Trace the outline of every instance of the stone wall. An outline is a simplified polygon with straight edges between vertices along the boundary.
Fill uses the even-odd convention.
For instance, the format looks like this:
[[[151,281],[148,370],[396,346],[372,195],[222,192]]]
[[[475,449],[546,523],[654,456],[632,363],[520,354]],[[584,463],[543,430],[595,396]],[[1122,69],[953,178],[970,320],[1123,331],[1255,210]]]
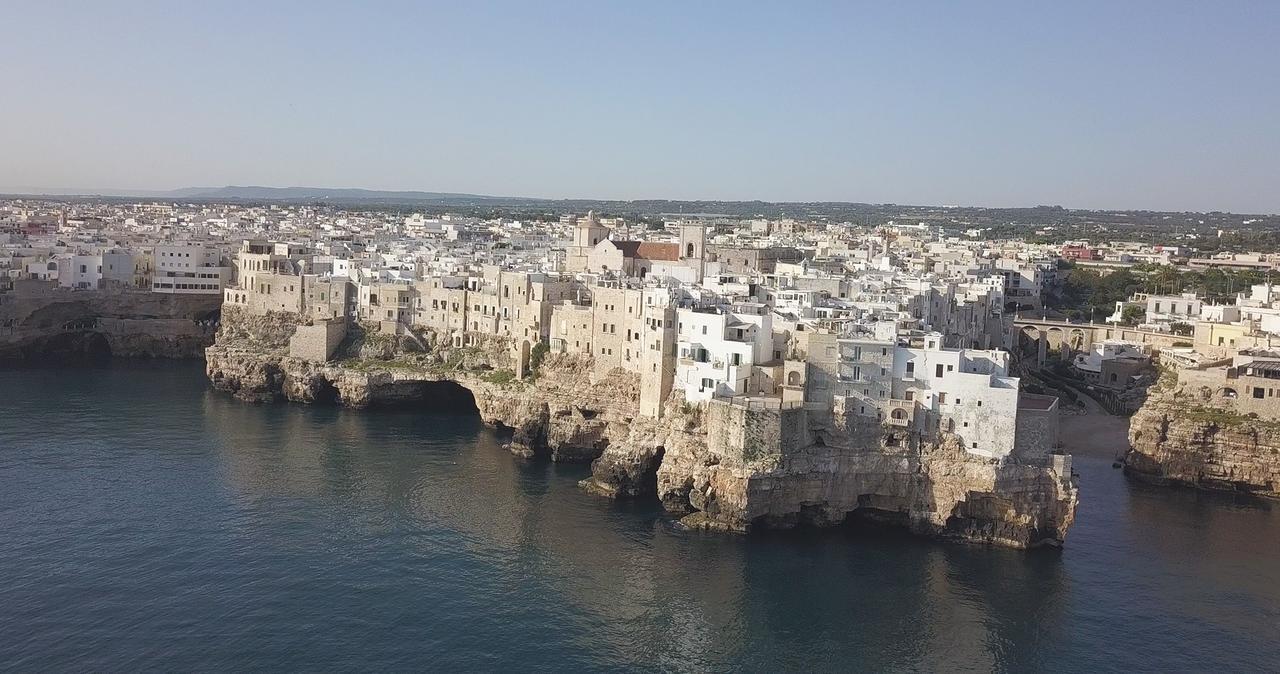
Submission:
[[[713,398],[708,404],[706,419],[707,442],[724,453],[731,454],[746,462],[779,458],[790,451],[796,450],[809,444],[806,419],[806,410],[801,406],[753,406]]]
[[[1258,377],[1232,376],[1236,371],[1228,367],[1212,367],[1203,369],[1184,368],[1177,371],[1177,385],[1189,401],[1199,405],[1225,410],[1240,415],[1255,415],[1262,420],[1280,420],[1280,380],[1270,380]],[[1255,395],[1257,389],[1262,389],[1262,396]]]
[[[289,356],[319,362],[327,361],[332,357],[346,335],[346,321],[342,319],[319,321],[311,325],[298,325],[289,341]]]
[[[1051,409],[1037,409],[1019,408],[1016,426],[1015,455],[1029,458],[1046,456],[1060,445],[1058,408],[1055,403]]]

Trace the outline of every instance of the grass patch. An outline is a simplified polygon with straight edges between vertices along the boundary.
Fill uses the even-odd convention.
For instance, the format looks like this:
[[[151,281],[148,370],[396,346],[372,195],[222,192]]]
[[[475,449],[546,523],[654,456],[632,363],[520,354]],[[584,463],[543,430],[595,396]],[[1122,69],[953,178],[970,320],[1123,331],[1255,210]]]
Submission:
[[[492,384],[501,385],[506,385],[516,380],[515,372],[509,369],[501,369],[489,372],[481,376],[482,380]]]
[[[1186,410],[1182,418],[1198,423],[1213,424],[1221,427],[1230,426],[1253,427],[1269,431],[1280,430],[1280,421],[1261,420],[1254,414],[1243,414],[1224,409],[1197,405]]]

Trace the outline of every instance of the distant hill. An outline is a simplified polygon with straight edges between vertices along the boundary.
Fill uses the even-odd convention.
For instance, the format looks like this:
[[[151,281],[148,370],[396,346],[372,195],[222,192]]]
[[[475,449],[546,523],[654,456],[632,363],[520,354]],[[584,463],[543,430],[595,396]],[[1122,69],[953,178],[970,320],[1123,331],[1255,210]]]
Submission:
[[[398,191],[349,188],[228,186],[220,187],[192,187],[168,191],[142,190],[0,187],[0,197],[55,197],[62,200],[113,200],[148,199],[197,202],[290,203],[323,203],[335,207],[401,210],[406,208],[435,213],[448,212],[482,217],[542,215],[594,212],[609,216],[621,216],[655,225],[670,217],[789,218],[843,222],[872,226],[889,222],[945,224],[958,229],[986,229],[983,236],[1022,235],[1025,229],[1053,225],[1055,238],[1078,238],[1115,237],[1122,228],[1125,236],[1137,240],[1134,228],[1218,238],[1218,230],[1280,232],[1280,215],[1073,209],[1056,206],[1012,207],[939,206],[842,202],[790,202],[644,199],[636,200],[611,200],[580,198],[556,199],[416,191]]]
[[[375,202],[411,202],[418,201],[455,202],[522,202],[530,199],[458,193],[447,193],[416,191],[393,191],[346,188],[283,187],[247,186],[227,186],[223,187],[198,187],[178,189],[164,194],[173,198],[192,199],[214,199],[268,201],[327,200],[346,202],[370,201]]]

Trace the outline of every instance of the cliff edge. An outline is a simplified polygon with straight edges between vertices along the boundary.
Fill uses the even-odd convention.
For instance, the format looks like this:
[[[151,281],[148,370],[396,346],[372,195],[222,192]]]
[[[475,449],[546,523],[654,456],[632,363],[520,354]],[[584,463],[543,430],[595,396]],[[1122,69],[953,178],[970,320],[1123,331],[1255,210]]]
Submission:
[[[0,294],[0,361],[29,361],[108,357],[199,358],[214,341],[214,328],[222,300],[221,295],[185,295],[154,293],[144,290],[72,290],[37,281],[18,281],[12,290]]]
[[[328,361],[298,357],[298,316],[288,314],[257,315],[226,306],[217,340],[206,352],[208,376],[214,386],[247,401],[333,402],[353,407],[416,400],[429,404],[448,385],[468,389],[484,422],[511,430],[511,451],[522,456],[544,455],[556,461],[592,461],[592,475],[580,484],[586,491],[612,498],[655,497],[686,526],[740,532],[756,529],[836,525],[855,517],[902,525],[917,533],[1020,548],[1061,544],[1073,520],[1078,494],[1069,456],[1049,455],[988,459],[965,451],[953,436],[932,444],[907,440],[886,426],[855,415],[797,404],[768,407],[716,400],[705,404],[689,404],[677,392],[668,398],[660,419],[640,415],[638,378],[619,369],[597,377],[589,357],[560,354],[540,355],[528,377],[516,378],[513,352],[505,341],[494,336],[465,346],[426,329],[383,335],[375,325],[349,327]]]
[[[1132,418],[1129,432],[1130,448],[1123,459],[1126,475],[1154,483],[1188,486],[1205,489],[1241,492],[1280,499],[1280,424],[1213,406],[1215,390],[1190,384],[1179,385],[1176,376],[1167,372],[1150,391],[1144,404]]]

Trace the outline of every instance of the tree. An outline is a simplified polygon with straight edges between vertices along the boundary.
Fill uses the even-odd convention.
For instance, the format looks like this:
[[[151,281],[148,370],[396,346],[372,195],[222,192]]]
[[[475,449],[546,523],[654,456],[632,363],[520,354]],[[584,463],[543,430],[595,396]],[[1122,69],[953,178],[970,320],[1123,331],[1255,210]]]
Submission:
[[[545,341],[539,341],[533,348],[530,353],[529,369],[531,373],[536,373],[540,367],[549,351],[549,347]]]
[[[1149,291],[1158,294],[1168,293],[1173,294],[1181,291],[1181,281],[1178,270],[1171,265],[1160,265],[1148,275],[1148,287]]]
[[[1145,309],[1137,305],[1125,305],[1122,310],[1121,317],[1121,324],[1128,326],[1134,326],[1141,322],[1145,317]]]

